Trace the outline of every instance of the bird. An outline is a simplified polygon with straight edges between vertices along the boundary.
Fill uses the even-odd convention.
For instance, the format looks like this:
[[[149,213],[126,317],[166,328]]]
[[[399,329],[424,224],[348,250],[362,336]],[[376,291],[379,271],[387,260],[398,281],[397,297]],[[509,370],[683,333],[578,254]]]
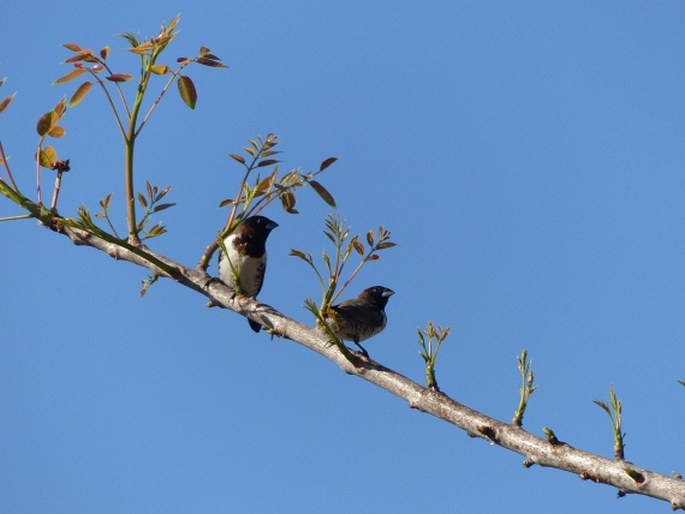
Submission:
[[[255,298],[262,288],[267,262],[266,241],[271,231],[278,227],[277,223],[264,216],[251,216],[241,221],[238,226],[223,240],[226,252],[221,251],[218,258],[219,278],[227,285],[247,297]],[[253,331],[260,332],[261,324],[252,320],[248,319],[249,324]]]
[[[385,328],[387,321],[387,316],[384,309],[388,302],[390,296],[394,294],[394,290],[381,286],[374,286],[363,290],[356,299],[346,300],[336,305],[329,307],[327,316],[329,325],[332,331],[339,339],[351,341],[360,348],[362,355],[368,359],[368,352],[361,346],[361,342],[379,333]]]

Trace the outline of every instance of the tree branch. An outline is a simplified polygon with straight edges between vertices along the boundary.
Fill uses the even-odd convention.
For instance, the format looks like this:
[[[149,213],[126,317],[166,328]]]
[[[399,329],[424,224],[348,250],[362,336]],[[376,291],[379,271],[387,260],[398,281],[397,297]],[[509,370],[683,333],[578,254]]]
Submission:
[[[106,253],[115,259],[124,260],[146,268],[157,274],[171,279],[204,295],[217,305],[261,323],[275,335],[294,341],[318,353],[338,365],[344,372],[364,379],[407,401],[410,407],[432,415],[466,431],[471,436],[481,438],[522,455],[526,467],[536,464],[571,472],[583,479],[616,487],[621,495],[631,493],[649,496],[669,502],[673,509],[685,509],[685,481],[643,469],[623,460],[613,460],[583,451],[561,442],[536,436],[521,428],[489,417],[454,400],[443,393],[423,386],[398,373],[375,362],[359,359],[353,364],[319,331],[288,317],[267,305],[241,295],[206,273],[177,263],[142,246],[137,247],[105,240],[100,236],[81,228],[53,223],[50,228],[69,237],[75,244],[90,246]]]

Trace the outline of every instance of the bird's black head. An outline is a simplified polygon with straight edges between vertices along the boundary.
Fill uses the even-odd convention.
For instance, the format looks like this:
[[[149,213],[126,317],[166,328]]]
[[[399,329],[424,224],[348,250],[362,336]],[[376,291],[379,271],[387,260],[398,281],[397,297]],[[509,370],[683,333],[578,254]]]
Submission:
[[[361,292],[358,298],[369,302],[383,309],[387,304],[390,296],[394,295],[394,291],[388,288],[381,286],[374,286],[369,288],[368,288]]]
[[[248,230],[253,231],[256,233],[263,233],[267,235],[274,229],[278,227],[277,223],[264,216],[253,216],[243,220],[240,225],[245,227]]]
[[[243,220],[227,238],[233,238],[232,243],[235,248],[238,249],[239,253],[244,253],[252,257],[259,257],[263,256],[266,249],[266,241],[270,233],[274,228],[279,227],[277,223],[263,216],[253,216]]]

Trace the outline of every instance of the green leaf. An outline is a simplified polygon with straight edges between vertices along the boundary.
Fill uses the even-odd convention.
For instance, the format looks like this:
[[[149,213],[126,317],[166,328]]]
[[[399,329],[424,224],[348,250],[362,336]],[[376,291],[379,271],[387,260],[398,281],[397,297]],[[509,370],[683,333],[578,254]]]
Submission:
[[[41,167],[50,169],[54,163],[58,160],[56,152],[54,148],[50,146],[40,149],[39,162]]]
[[[309,262],[305,253],[299,250],[293,249],[291,249],[289,254],[290,256],[294,256],[306,261],[307,262]]]
[[[88,93],[94,84],[90,81],[86,81],[79,86],[72,96],[69,102],[69,107],[73,107],[79,104]]]
[[[310,180],[308,183],[327,204],[332,207],[337,207],[334,199],[327,189],[315,180]]]
[[[121,34],[122,39],[123,38],[130,43],[132,47],[136,47],[140,44],[137,38],[133,33],[129,32],[128,32],[126,33]]]
[[[191,79],[187,76],[182,75],[177,79],[178,89],[181,97],[184,102],[189,108],[194,109],[196,105],[197,95],[195,87]]]
[[[171,71],[170,70],[169,66],[165,65],[154,65],[150,67],[150,71],[155,74],[158,75],[163,75],[167,74]]]

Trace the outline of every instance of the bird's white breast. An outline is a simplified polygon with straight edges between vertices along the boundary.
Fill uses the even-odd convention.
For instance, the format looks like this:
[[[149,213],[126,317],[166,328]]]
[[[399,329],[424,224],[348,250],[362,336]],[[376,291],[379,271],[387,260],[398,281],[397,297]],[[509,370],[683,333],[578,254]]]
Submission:
[[[266,253],[260,258],[251,257],[243,253],[239,253],[234,246],[229,235],[225,242],[227,253],[223,255],[219,263],[219,274],[222,281],[232,288],[236,288],[234,277],[234,273],[238,275],[239,279],[241,292],[248,296],[255,297],[261,288],[266,265]]]

